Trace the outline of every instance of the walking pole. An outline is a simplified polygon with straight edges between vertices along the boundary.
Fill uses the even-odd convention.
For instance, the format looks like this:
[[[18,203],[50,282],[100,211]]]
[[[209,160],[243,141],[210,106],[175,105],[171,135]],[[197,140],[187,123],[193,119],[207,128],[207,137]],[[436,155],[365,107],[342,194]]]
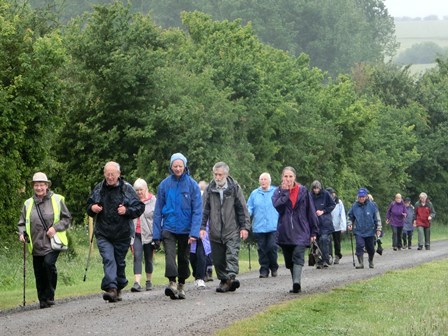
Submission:
[[[26,304],[26,242],[27,241],[23,242],[23,305],[25,308]]]
[[[86,263],[85,271],[83,279],[84,283],[86,281],[87,273],[89,265],[91,254],[93,247],[93,243],[94,235],[93,230],[95,226],[96,219],[96,215],[95,217],[93,225],[92,223],[92,219],[93,218],[89,217],[89,227],[90,241],[88,255]]]
[[[249,264],[249,270],[251,270],[251,256],[250,249],[251,251],[250,246],[250,242],[248,242],[248,250]]]
[[[353,239],[353,234],[351,230],[350,232],[351,247],[352,251],[353,265],[355,267],[356,267],[355,262],[354,254]]]

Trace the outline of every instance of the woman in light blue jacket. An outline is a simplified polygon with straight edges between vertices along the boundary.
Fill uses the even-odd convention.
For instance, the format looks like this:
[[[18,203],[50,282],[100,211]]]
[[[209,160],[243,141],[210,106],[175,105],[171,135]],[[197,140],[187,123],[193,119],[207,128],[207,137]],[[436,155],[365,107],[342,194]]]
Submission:
[[[278,218],[278,214],[272,203],[272,197],[276,187],[271,186],[271,176],[267,173],[262,173],[259,178],[260,187],[252,191],[247,203],[249,213],[252,218],[252,228],[258,247],[258,256],[260,267],[260,278],[267,278],[270,272],[273,277],[277,276],[278,266],[278,247],[276,243],[276,234]]]

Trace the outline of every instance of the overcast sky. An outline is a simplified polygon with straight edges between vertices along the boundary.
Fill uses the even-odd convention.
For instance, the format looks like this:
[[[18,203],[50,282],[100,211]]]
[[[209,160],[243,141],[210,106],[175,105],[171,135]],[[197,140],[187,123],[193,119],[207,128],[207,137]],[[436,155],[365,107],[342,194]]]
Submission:
[[[448,0],[385,0],[384,2],[388,10],[390,15],[394,17],[401,17],[405,16],[412,17],[424,17],[430,15],[437,15],[441,18],[448,15]]]

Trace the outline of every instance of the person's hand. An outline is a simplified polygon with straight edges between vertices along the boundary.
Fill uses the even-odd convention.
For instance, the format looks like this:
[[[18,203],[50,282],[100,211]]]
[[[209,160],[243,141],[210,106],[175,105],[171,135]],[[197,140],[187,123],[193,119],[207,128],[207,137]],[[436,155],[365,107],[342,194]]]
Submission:
[[[310,239],[311,243],[314,243],[316,240],[316,236],[311,236]]]
[[[429,215],[428,220],[431,221],[432,219],[431,215],[430,217]]]
[[[389,219],[386,219],[386,224],[389,224],[390,223]]]
[[[317,210],[316,213],[317,216],[320,216],[325,213],[324,212],[323,210]]]
[[[376,233],[376,234],[378,238],[381,237],[381,230],[377,230]]]
[[[158,250],[156,251],[160,250],[160,246],[161,244],[159,240],[153,240],[151,243],[151,245],[153,245],[155,250]]]
[[[417,224],[415,219],[413,222],[413,226],[416,227],[417,227]]]
[[[118,214],[121,215],[125,215],[126,211],[126,207],[122,204],[121,203],[118,207]]]
[[[19,235],[19,241],[23,243],[27,242],[26,241],[25,236],[23,233]]]
[[[50,227],[47,231],[47,235],[50,239],[51,238],[56,234],[56,229],[55,231],[54,227]]]
[[[100,213],[103,209],[103,207],[101,205],[97,204],[93,204],[91,208],[92,211],[97,214],[98,213]]]
[[[191,244],[197,240],[195,237],[189,237],[188,242],[188,244]]]
[[[248,237],[249,233],[246,229],[242,229],[241,231],[240,229],[240,238],[244,240],[246,240]]]
[[[207,231],[205,230],[200,230],[200,237],[201,239],[205,239],[206,237]]]
[[[352,231],[352,227],[353,229],[352,225],[348,225],[347,227],[348,231]]]

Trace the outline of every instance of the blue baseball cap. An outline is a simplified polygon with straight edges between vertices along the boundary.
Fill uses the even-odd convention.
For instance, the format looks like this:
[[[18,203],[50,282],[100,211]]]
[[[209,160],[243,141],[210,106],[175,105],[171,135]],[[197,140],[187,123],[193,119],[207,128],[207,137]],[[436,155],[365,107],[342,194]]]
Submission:
[[[369,193],[367,189],[365,188],[361,188],[358,190],[357,197],[366,197],[368,194]]]

